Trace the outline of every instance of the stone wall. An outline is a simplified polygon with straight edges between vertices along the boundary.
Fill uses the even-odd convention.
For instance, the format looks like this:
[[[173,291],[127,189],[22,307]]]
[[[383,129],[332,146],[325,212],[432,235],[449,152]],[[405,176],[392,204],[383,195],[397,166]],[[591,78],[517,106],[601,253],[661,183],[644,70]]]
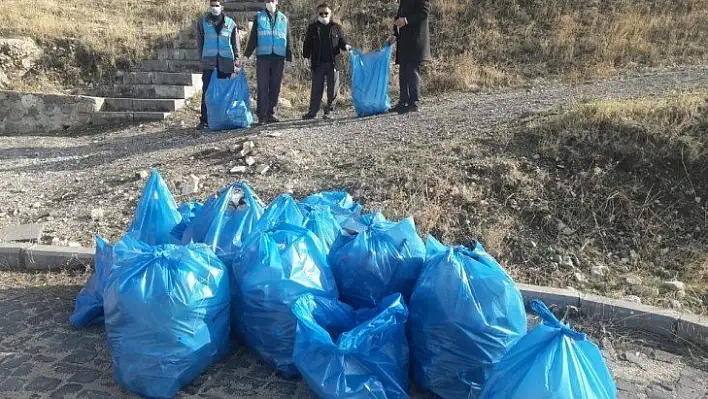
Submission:
[[[35,93],[0,90],[0,134],[32,134],[59,131],[73,127],[89,124],[93,113],[100,111],[103,104],[103,98],[70,95]]]

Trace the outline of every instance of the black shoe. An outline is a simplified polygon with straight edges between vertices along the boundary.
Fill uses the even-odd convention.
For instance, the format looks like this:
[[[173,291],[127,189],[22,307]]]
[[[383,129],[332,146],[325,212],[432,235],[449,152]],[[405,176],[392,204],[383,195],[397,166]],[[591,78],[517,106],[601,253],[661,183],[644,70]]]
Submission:
[[[302,117],[303,120],[311,120],[315,118],[316,116],[317,115],[310,113],[306,113],[308,114],[304,114]]]
[[[272,115],[267,118],[266,123],[278,123],[281,121],[278,118]]]
[[[198,130],[204,130],[208,129],[208,123],[203,121],[199,123],[196,128]]]
[[[412,103],[408,108],[408,112],[416,113],[420,111],[418,103]]]
[[[330,115],[332,114],[328,112],[323,114],[323,119],[328,120],[329,120],[333,119],[332,115]]]
[[[389,109],[389,112],[394,113],[400,113],[408,108],[408,105],[404,103],[398,103],[393,107]]]

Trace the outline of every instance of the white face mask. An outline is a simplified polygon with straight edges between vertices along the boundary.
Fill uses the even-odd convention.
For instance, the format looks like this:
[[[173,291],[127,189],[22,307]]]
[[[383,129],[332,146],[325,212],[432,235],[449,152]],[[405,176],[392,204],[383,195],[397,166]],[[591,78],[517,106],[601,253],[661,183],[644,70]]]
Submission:
[[[211,8],[210,6],[210,11],[213,16],[218,16],[221,14],[222,10],[223,9],[219,6],[212,6]]]
[[[267,10],[272,13],[273,12],[275,12],[276,8],[276,4],[274,2],[270,2],[265,4]]]
[[[330,18],[328,17],[318,17],[318,21],[323,24],[326,25],[328,25],[330,22]]]

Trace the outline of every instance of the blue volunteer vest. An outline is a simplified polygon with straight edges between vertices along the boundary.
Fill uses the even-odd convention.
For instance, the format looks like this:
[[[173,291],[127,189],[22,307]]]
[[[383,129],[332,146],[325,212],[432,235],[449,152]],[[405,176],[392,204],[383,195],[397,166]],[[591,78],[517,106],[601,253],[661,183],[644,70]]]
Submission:
[[[271,25],[271,20],[266,10],[263,10],[257,13],[256,18],[258,36],[256,54],[257,56],[275,54],[284,57],[286,56],[287,36],[287,31],[288,21],[286,16],[280,12],[276,12],[275,23]]]
[[[234,51],[231,44],[231,36],[236,26],[235,22],[231,18],[224,16],[224,24],[218,35],[214,26],[215,25],[209,23],[206,16],[204,16],[202,21],[204,33],[204,42],[202,52],[202,58],[206,63],[212,60],[215,66],[217,56],[233,61],[234,59]]]

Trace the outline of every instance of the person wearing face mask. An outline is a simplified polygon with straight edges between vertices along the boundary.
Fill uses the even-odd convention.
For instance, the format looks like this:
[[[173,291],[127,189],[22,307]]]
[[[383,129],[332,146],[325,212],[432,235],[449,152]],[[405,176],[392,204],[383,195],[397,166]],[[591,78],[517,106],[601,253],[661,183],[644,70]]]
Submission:
[[[275,114],[282,82],[284,69],[291,69],[292,55],[288,18],[281,12],[277,11],[278,0],[265,0],[265,8],[256,14],[244,55],[248,59],[255,51],[256,55],[257,95],[257,112],[259,124],[280,122]]]
[[[309,112],[302,117],[307,120],[315,118],[320,108],[325,84],[327,84],[327,103],[324,110],[324,118],[329,119],[333,110],[339,86],[339,71],[341,67],[341,51],[348,51],[352,48],[345,39],[340,25],[332,21],[332,9],[325,2],[317,7],[318,20],[310,24],[306,32],[303,47],[303,57],[305,61],[305,66],[312,71],[312,82]]]
[[[399,74],[400,96],[398,104],[390,110],[398,113],[415,112],[419,110],[420,85],[421,81],[421,63],[431,58],[429,35],[429,23],[428,19],[430,8],[430,0],[400,0],[398,10],[396,14],[393,30],[393,36],[388,38],[389,43],[396,43],[396,62],[399,66]]]
[[[216,70],[217,78],[222,79],[229,78],[240,64],[239,57],[239,41],[238,32],[235,21],[223,14],[223,0],[210,0],[210,10],[196,22],[197,49],[201,55],[202,71],[202,87],[201,116],[198,128],[208,128],[207,110],[205,99],[212,73]]]

